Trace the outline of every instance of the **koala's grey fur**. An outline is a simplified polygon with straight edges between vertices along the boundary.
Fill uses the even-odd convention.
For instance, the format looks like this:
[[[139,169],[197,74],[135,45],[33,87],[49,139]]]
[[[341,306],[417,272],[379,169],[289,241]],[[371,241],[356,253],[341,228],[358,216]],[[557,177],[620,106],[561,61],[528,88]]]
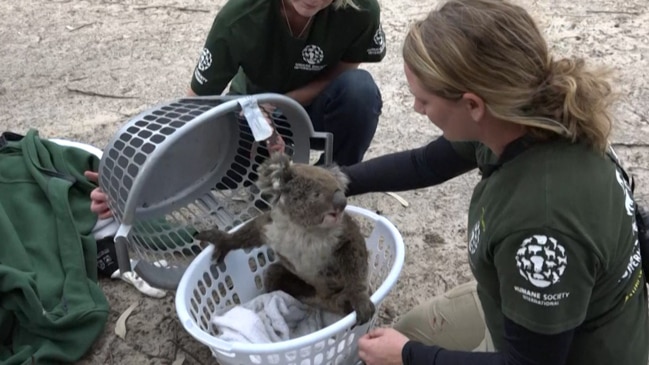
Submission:
[[[291,162],[287,155],[277,152],[259,167],[257,184],[263,194],[269,195],[272,206],[270,211],[256,217],[231,234],[215,228],[197,233],[196,238],[215,245],[214,260],[222,260],[230,250],[268,245],[276,254],[279,260],[267,269],[264,282],[267,291],[282,290],[305,303],[342,315],[356,311],[357,323],[362,324],[370,320],[376,310],[371,300],[368,279],[368,253],[364,238],[357,223],[344,212],[346,201],[344,193],[348,180],[337,166],[326,168]]]

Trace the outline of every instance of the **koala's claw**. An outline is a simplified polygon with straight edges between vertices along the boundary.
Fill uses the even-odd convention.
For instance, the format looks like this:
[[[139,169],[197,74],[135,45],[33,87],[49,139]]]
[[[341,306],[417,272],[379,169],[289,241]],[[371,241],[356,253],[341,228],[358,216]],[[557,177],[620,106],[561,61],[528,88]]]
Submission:
[[[211,243],[214,243],[221,239],[223,236],[222,232],[217,229],[209,229],[211,230],[200,231],[193,235],[194,239]]]
[[[369,298],[365,298],[367,299],[360,300],[354,303],[353,307],[356,313],[356,325],[363,325],[371,319],[375,313],[376,309],[374,304]]]
[[[227,254],[231,250],[219,247],[225,243],[226,234],[218,229],[211,229],[213,230],[201,231],[194,235],[194,239],[214,245],[214,250],[212,256],[213,261],[218,262],[222,262]]]
[[[230,250],[226,250],[220,249],[215,246],[212,256],[212,260],[215,262],[219,263],[222,262],[229,251]]]

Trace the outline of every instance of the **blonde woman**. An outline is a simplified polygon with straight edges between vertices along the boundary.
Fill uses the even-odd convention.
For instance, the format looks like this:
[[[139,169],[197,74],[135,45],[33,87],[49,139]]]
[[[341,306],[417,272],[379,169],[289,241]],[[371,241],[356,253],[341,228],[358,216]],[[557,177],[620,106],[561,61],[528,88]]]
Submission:
[[[448,0],[409,30],[403,49],[405,75],[414,98],[414,109],[443,131],[443,136],[424,147],[377,158],[344,169],[351,179],[349,196],[372,191],[398,191],[436,185],[477,167],[483,176],[472,194],[468,215],[467,256],[475,279],[404,313],[393,329],[379,328],[359,339],[359,355],[367,365],[534,364],[647,365],[649,342],[647,287],[643,276],[633,193],[607,142],[613,124],[609,115],[611,88],[601,72],[588,69],[582,59],[553,58],[534,21],[525,10],[504,0]]]
[[[191,80],[190,95],[219,95],[231,82],[229,93],[234,94],[251,94],[270,92],[286,94],[305,106],[315,130],[330,132],[334,135],[333,146],[333,161],[341,165],[348,165],[361,161],[374,136],[382,106],[381,94],[371,75],[358,67],[360,63],[381,61],[386,53],[385,37],[380,22],[380,9],[377,0],[229,0],[218,13],[209,32]]]

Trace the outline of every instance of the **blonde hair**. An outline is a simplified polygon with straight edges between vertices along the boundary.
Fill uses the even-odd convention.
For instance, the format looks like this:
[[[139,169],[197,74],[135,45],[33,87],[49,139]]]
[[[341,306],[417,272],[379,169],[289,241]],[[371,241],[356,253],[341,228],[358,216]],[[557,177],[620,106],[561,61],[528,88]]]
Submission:
[[[440,8],[429,13],[426,18],[415,23],[410,29],[405,40],[403,50],[404,61],[429,92],[448,99],[459,99],[465,91],[474,93],[483,99],[488,110],[494,117],[529,127],[531,133],[544,139],[560,134],[574,141],[584,142],[601,151],[607,148],[612,125],[609,108],[614,100],[610,85],[603,77],[609,72],[602,70],[587,70],[583,59],[563,59],[556,61],[549,53],[547,45],[535,22],[523,8],[501,0],[448,0]]]
[[[351,7],[355,9],[360,9],[358,5],[356,4],[354,0],[334,0],[332,4],[335,9],[338,9],[347,7]]]

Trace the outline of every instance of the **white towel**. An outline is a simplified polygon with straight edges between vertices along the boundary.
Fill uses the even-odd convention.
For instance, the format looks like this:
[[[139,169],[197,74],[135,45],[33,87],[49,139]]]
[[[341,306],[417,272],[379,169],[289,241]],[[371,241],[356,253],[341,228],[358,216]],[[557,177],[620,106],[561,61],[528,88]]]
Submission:
[[[343,318],[342,316],[308,306],[283,291],[275,291],[270,293],[264,293],[245,303],[233,307],[222,314],[213,316],[211,320],[216,336],[222,340],[230,342],[257,343],[267,343],[284,341],[306,335],[330,325]]]
[[[108,217],[110,218],[98,219],[91,232],[96,240],[99,240],[109,236],[115,236],[119,228],[119,224],[117,220],[113,217]]]

